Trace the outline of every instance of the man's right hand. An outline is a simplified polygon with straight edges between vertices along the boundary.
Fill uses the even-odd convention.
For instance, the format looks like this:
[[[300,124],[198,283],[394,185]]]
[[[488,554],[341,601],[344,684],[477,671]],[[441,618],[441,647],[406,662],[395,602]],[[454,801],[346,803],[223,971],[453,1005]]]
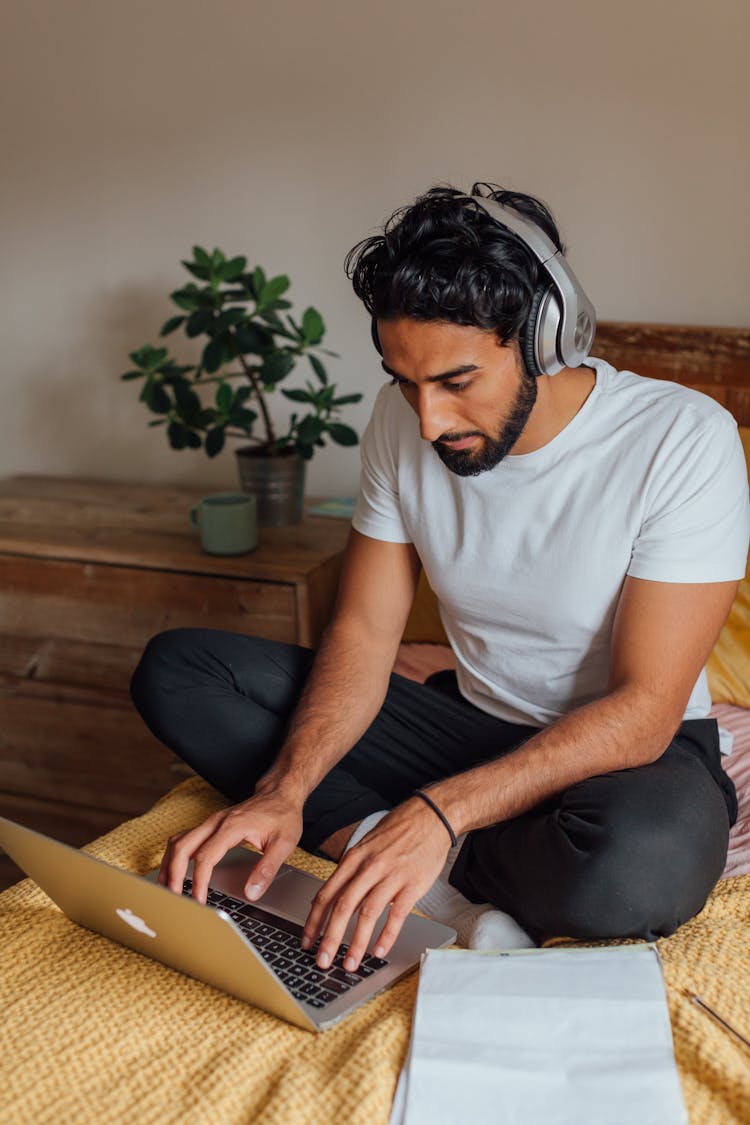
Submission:
[[[245,887],[245,896],[252,900],[260,898],[275,877],[279,869],[297,845],[302,835],[302,802],[291,797],[287,791],[271,785],[242,803],[213,814],[195,828],[171,837],[161,863],[158,882],[181,895],[189,861],[193,859],[192,896],[205,905],[209,882],[213,869],[231,847],[248,842],[262,853]]]

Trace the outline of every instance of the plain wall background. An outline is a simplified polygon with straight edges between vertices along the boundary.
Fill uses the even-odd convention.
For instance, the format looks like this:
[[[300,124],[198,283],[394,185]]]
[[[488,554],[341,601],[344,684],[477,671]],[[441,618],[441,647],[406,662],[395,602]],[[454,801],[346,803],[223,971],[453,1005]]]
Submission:
[[[0,185],[3,371],[1,473],[38,472],[235,486],[234,456],[170,451],[163,430],[150,430],[134,385],[119,382],[129,351],[150,340],[174,309],[166,295],[188,277],[178,264],[196,241],[291,275],[294,306],[316,305],[328,324],[327,344],[342,355],[329,369],[343,391],[363,390],[366,399],[342,419],[362,430],[382,377],[364,313],[342,271],[345,252],[415,194],[442,180],[466,188],[477,178],[536,193],[554,209],[575,268],[603,318],[725,325],[746,325],[750,259],[747,215],[750,6],[745,0],[632,0],[615,6],[603,0],[540,0],[524,6],[488,0],[314,0],[209,0],[4,0],[0,58],[3,171]],[[329,447],[312,462],[308,490],[322,494],[353,493],[357,481],[358,451]]]

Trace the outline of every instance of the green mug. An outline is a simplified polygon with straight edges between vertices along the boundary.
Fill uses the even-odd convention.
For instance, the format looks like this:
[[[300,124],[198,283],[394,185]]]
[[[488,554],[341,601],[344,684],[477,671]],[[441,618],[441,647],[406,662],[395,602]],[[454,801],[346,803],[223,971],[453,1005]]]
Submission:
[[[215,555],[239,555],[253,550],[257,544],[257,500],[255,495],[243,492],[214,493],[204,497],[190,512],[190,522],[199,529],[203,551]]]

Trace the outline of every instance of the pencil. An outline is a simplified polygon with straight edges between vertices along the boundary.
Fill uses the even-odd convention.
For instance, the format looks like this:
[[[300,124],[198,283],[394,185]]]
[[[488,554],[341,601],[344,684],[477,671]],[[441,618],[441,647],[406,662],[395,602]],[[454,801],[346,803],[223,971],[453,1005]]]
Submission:
[[[745,1048],[750,1049],[750,1041],[734,1028],[701,998],[697,995],[684,990],[686,995],[692,1002],[698,1006],[741,1043]]]

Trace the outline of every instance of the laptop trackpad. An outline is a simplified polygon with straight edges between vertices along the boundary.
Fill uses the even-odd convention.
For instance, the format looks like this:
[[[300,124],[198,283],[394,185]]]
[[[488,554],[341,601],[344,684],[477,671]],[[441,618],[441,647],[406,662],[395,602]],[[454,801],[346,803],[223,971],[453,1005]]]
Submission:
[[[314,896],[321,885],[321,881],[287,864],[283,864],[273,882],[262,897],[254,902],[258,905],[302,923],[306,920]],[[215,868],[210,881],[212,887],[236,898],[245,899],[244,889],[255,864],[262,858],[258,854],[241,847],[231,849]]]

